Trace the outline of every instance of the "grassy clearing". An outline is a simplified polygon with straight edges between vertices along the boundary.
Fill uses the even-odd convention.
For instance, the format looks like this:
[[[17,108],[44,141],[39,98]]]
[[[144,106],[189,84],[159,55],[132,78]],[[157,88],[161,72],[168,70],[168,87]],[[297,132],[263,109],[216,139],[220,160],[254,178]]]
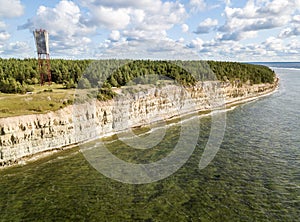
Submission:
[[[38,85],[35,86],[35,90],[31,93],[22,95],[18,94],[6,94],[0,93],[0,118],[15,116],[24,115],[44,113],[51,111],[55,111],[64,107],[71,103],[74,99],[75,89],[64,89],[62,85],[53,83],[52,85],[46,85],[42,86]]]
[[[57,84],[53,83],[50,85],[35,85],[33,93],[21,94],[12,94],[0,93],[0,118],[4,118],[14,116],[26,115],[33,114],[40,114],[58,110],[68,105],[73,103],[75,97],[77,102],[84,101],[91,98],[97,98],[98,89],[77,89],[77,93],[74,89],[65,89],[62,84]],[[141,86],[132,86],[126,87],[122,90],[126,90],[137,91],[142,89],[146,86]],[[118,89],[114,89],[114,91],[118,91]],[[145,87],[149,89],[149,86]]]

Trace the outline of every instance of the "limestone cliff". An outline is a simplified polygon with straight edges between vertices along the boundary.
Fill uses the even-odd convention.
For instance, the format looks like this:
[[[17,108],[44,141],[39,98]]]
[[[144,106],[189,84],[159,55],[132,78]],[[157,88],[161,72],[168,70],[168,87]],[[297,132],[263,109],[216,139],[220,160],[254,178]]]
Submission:
[[[135,93],[129,93],[126,88],[117,91],[119,95],[113,100],[105,102],[100,102],[96,100],[79,104],[72,105],[58,111],[45,114],[41,114],[4,118],[0,119],[0,165],[2,166],[17,163],[21,158],[43,152],[83,142],[130,128],[136,126],[147,124],[151,122],[167,119],[176,116],[191,112],[203,110],[209,110],[225,103],[233,102],[257,96],[271,92],[276,88],[277,82],[273,84],[249,85],[238,86],[217,82],[198,83],[195,87],[186,88],[174,85],[167,85],[160,87],[145,87],[141,90]]]

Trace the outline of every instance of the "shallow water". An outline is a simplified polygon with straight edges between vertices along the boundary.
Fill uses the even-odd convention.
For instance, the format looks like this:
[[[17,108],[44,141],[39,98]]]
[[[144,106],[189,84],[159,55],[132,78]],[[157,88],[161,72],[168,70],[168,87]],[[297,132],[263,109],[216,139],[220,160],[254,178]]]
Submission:
[[[281,69],[275,68],[281,80],[279,90],[272,95],[238,107],[227,113],[227,126],[223,141],[219,151],[211,163],[204,170],[199,170],[198,165],[208,139],[211,125],[211,117],[200,118],[200,133],[197,145],[193,154],[184,166],[168,178],[157,182],[141,185],[133,185],[117,182],[102,175],[91,166],[77,148],[63,152],[22,167],[16,167],[0,171],[0,221],[297,221],[300,214],[300,103],[298,98],[300,94],[300,69]],[[163,141],[152,149],[142,150],[133,150],[120,140],[113,140],[105,145],[113,154],[126,161],[136,163],[153,162],[167,156],[177,143],[181,128],[179,124],[174,124],[167,128]]]

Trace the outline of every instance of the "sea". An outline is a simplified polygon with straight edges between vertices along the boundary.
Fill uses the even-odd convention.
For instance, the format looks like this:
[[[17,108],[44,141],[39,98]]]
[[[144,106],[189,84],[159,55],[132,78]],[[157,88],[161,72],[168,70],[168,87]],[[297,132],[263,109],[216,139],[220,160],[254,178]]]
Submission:
[[[199,163],[211,135],[213,115],[201,116],[195,113],[190,124],[195,123],[195,117],[199,120],[199,134],[193,151],[185,163],[174,172],[166,177],[156,181],[139,184],[122,182],[103,174],[93,166],[82,153],[79,147],[56,153],[28,164],[0,170],[0,221],[164,221],[299,221],[300,213],[300,63],[260,63],[273,69],[280,79],[280,86],[273,94],[230,109],[226,112],[226,126],[219,148],[210,162],[205,168],[199,168]],[[182,121],[174,121],[165,125],[165,134],[160,143],[151,148],[144,150],[133,149],[122,140],[113,136],[102,142],[111,153],[126,162],[141,164],[158,161],[168,156],[176,146],[181,135]],[[146,136],[154,131],[146,128],[135,129],[136,136]],[[94,142],[89,146],[95,146]]]

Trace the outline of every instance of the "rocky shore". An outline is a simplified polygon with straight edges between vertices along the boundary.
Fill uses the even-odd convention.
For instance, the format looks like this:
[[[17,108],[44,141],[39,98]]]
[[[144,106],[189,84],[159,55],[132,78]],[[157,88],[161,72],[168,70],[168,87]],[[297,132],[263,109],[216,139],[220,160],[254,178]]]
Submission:
[[[119,89],[117,98],[109,101],[102,102],[95,100],[83,103],[74,104],[57,111],[44,114],[29,115],[5,118],[0,118],[0,165],[2,167],[21,163],[24,158],[32,156],[39,157],[43,153],[55,150],[59,150],[95,139],[114,134],[132,127],[146,125],[152,122],[163,120],[193,112],[202,111],[207,111],[224,107],[228,105],[245,101],[269,94],[277,88],[278,84],[278,78],[273,84],[243,85],[237,83],[199,82],[195,87],[184,87],[173,85],[167,85],[159,87],[145,87],[135,92],[129,92],[128,89]]]

